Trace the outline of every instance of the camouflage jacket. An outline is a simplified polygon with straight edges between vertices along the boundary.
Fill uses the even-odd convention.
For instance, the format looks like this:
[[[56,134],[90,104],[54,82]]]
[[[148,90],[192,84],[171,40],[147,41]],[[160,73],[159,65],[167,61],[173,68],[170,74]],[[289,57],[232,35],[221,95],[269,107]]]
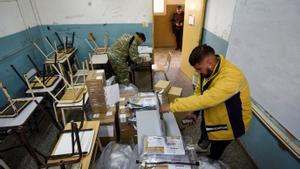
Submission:
[[[130,60],[138,64],[142,62],[142,58],[140,56],[139,58],[138,49],[138,45],[136,41],[134,40],[132,43],[130,49],[129,46],[129,42],[133,35],[125,34],[124,34],[112,45],[108,51],[108,55],[110,62],[123,64],[127,62],[128,61],[128,57],[130,57]]]

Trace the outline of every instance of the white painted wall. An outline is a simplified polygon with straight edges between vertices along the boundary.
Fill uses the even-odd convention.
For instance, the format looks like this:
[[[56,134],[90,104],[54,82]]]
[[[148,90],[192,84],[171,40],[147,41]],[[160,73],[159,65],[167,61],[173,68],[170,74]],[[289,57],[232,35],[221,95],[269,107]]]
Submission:
[[[62,0],[4,0],[0,2],[0,37],[7,36],[24,30],[29,27],[33,27],[39,24],[88,24],[121,23],[152,23],[152,0]]]
[[[14,0],[8,1],[10,0],[6,1],[0,1],[0,30],[0,37],[2,37],[22,31],[29,27],[33,27],[37,25],[37,22],[34,16],[32,10],[33,12],[30,2],[30,0]]]
[[[10,1],[12,2],[0,2],[0,22],[1,20],[0,29],[0,37],[6,36],[14,33],[17,32],[21,31],[25,29],[25,26],[22,20],[21,14],[20,14],[17,3],[14,1]]]
[[[236,2],[236,0],[225,0],[227,1],[221,0],[208,0],[207,3],[206,14],[205,19],[205,23],[204,27],[209,31],[220,37],[225,40],[228,41],[231,28],[234,10]]]
[[[36,2],[39,17],[41,18],[41,24],[88,24],[111,23],[152,23],[152,0],[63,0],[32,0]]]

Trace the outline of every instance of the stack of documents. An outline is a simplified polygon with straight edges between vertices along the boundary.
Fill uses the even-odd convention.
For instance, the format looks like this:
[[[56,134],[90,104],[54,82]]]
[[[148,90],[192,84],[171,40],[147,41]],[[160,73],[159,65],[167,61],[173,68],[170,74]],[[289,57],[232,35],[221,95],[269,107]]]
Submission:
[[[140,54],[144,54],[147,53],[145,54],[149,53],[148,54],[153,52],[153,48],[148,46],[138,46],[138,53]]]

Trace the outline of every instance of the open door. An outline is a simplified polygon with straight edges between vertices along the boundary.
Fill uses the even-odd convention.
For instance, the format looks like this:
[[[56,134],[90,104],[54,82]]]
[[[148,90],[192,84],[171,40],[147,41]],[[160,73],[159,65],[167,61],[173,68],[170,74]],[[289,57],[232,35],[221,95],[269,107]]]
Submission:
[[[184,4],[185,0],[174,1],[160,0],[153,0],[153,40],[154,44],[153,44],[155,48],[176,48],[176,37],[173,31],[172,26],[172,22],[173,16],[176,11],[177,7],[180,6],[184,9]]]

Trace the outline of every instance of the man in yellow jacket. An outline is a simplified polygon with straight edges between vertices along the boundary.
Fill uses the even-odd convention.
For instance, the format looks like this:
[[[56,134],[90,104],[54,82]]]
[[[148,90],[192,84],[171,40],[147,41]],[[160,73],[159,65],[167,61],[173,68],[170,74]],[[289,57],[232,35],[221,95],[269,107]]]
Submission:
[[[186,118],[191,118],[196,119],[196,114],[200,112],[202,113],[201,129],[201,137],[196,148],[200,149],[202,143],[208,140],[210,143],[210,153],[209,157],[213,159],[219,159],[227,146],[229,145],[231,141],[243,135],[249,127],[252,115],[251,108],[251,103],[249,86],[247,80],[240,69],[220,55],[216,55],[213,48],[207,45],[203,45],[195,47],[189,57],[189,62],[199,74],[197,81],[197,85],[193,95],[188,97],[176,99],[173,103],[162,105],[160,111],[163,112],[193,112],[188,114]]]

